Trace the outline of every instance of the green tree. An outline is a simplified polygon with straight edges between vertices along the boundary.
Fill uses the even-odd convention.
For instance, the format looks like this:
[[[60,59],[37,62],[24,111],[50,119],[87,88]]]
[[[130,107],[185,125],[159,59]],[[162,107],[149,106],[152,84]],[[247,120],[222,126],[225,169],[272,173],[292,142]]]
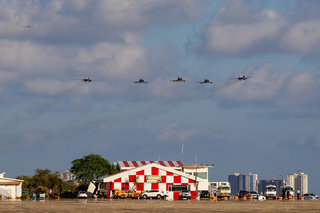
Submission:
[[[56,194],[59,195],[67,191],[75,192],[76,188],[77,187],[73,184],[67,183],[62,180],[59,176],[59,172],[53,172],[53,173],[48,169],[36,169],[35,172],[34,176],[31,177],[27,176],[18,176],[17,179],[21,179],[25,181],[23,183],[22,185],[23,195],[28,195],[28,194],[44,192],[48,194],[48,193],[50,189],[52,190],[52,194]]]
[[[99,155],[94,154],[90,154],[90,155],[85,156],[82,158],[72,161],[72,166],[70,170],[75,176],[77,181],[81,181],[82,183],[86,185],[90,183],[92,181],[109,174],[113,174],[118,172],[113,165],[112,165],[105,159]]]

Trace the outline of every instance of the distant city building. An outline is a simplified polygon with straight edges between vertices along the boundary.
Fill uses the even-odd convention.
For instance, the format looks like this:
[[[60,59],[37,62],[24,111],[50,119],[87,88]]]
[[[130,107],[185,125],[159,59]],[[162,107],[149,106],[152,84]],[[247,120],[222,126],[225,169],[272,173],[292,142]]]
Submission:
[[[308,175],[302,172],[297,172],[299,173],[294,173],[287,175],[287,178],[286,185],[292,186],[295,193],[296,194],[297,194],[299,189],[300,193],[300,194],[304,194],[308,193]]]
[[[280,191],[282,186],[283,188],[284,184],[284,180],[260,180],[259,185],[259,193],[261,193],[265,194],[265,190],[266,186],[271,185],[272,185],[276,186],[277,194],[277,196],[280,196]]]
[[[65,171],[61,173],[61,179],[66,182],[71,183],[76,183],[75,176],[74,174],[67,170],[65,170]]]
[[[213,193],[217,193],[216,192],[218,188],[218,187],[223,186],[230,186],[230,183],[228,182],[209,182],[209,192]]]
[[[229,175],[228,178],[231,188],[231,193],[234,195],[238,194],[240,190],[253,191],[258,191],[257,183],[258,179],[258,175],[256,174],[249,173],[245,174],[235,173],[233,175]]]

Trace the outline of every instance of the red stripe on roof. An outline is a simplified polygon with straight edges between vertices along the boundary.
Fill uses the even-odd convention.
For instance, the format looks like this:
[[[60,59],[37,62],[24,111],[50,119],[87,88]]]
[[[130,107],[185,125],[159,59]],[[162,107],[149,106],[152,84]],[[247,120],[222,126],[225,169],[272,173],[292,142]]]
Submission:
[[[141,161],[142,165],[146,165],[148,164],[144,161]]]
[[[178,165],[182,167],[183,165],[181,161],[177,161]]]
[[[138,163],[136,161],[132,161],[132,164],[135,166],[133,167],[138,167]]]
[[[126,167],[130,167],[128,162],[127,161],[123,161],[123,162],[125,166]]]
[[[163,161],[159,161],[159,164],[163,166],[166,166],[164,162]]]
[[[150,163],[154,163],[154,161],[149,161]]]
[[[171,167],[175,167],[174,163],[172,161],[168,161],[168,162]]]

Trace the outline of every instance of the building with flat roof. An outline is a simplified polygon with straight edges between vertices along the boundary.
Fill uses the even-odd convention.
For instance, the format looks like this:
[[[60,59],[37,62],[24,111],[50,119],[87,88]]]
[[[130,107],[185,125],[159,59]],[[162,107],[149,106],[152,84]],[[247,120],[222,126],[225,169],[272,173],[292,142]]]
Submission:
[[[101,178],[97,182],[100,188],[97,190],[106,192],[108,197],[112,197],[115,190],[132,190],[140,192],[150,190],[156,190],[172,192],[176,191],[187,190],[191,191],[191,196],[193,199],[196,195],[197,190],[208,190],[208,184],[206,180],[201,178],[198,178],[193,175],[180,171],[172,167],[166,167],[161,165],[157,163],[152,163],[145,165],[139,166],[134,168],[125,170],[116,174]]]
[[[6,172],[4,172],[0,174],[0,196],[3,198],[7,198],[12,197],[10,198],[15,199],[22,196],[22,186],[23,180],[18,179],[8,178],[4,177],[5,173]]]
[[[308,175],[302,172],[299,172],[297,173],[288,174],[286,178],[287,178],[286,185],[288,185],[292,187],[296,195],[297,194],[299,190],[300,195],[308,193]]]
[[[181,161],[116,161],[118,162],[113,162],[113,165],[121,172],[133,169],[151,164],[155,164],[182,172],[188,175],[194,176],[196,181],[200,183],[199,184],[198,186],[199,190],[208,190],[209,181],[208,180],[208,169],[209,167],[213,167],[213,165],[194,164],[190,165],[183,165]]]
[[[236,195],[242,190],[249,191],[253,191],[257,192],[258,190],[258,175],[256,174],[249,173],[245,174],[235,173],[233,174],[228,176],[228,180],[230,184],[231,188],[231,193],[232,195]]]
[[[218,188],[218,187],[223,186],[230,186],[230,183],[228,182],[209,182],[209,189],[208,189],[210,193],[216,193],[216,192]]]

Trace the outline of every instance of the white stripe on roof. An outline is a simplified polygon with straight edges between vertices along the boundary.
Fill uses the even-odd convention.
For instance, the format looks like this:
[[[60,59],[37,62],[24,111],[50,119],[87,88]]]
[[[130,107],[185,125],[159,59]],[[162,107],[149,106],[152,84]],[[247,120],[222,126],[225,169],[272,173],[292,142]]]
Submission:
[[[120,169],[127,168],[133,168],[135,167],[145,165],[141,163],[143,162],[141,161],[118,161],[116,162]],[[173,164],[175,168],[176,167],[182,167],[178,164],[182,164],[183,166],[182,162],[178,161],[161,161],[165,167],[173,167],[169,164]],[[152,161],[154,162],[148,161],[143,161],[147,164],[156,163],[160,165],[161,165],[159,161]]]

